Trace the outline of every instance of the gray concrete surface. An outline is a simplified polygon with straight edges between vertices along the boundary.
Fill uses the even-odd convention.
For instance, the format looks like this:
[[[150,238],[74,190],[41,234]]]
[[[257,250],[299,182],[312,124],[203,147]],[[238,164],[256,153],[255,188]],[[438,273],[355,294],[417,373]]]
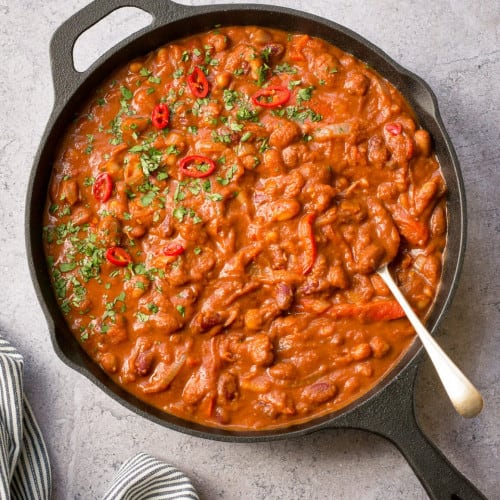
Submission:
[[[50,346],[47,328],[31,284],[25,259],[23,221],[25,192],[32,160],[54,101],[47,48],[53,31],[87,1],[71,0],[0,0],[0,333],[16,345],[26,357],[26,389],[48,443],[53,469],[55,499],[93,499],[101,496],[121,463],[135,452],[144,451],[175,464],[192,477],[203,499],[422,499],[427,497],[412,471],[396,449],[379,437],[356,431],[328,431],[294,440],[260,444],[237,445],[202,440],[164,429],[129,412],[60,362]],[[500,66],[499,47],[500,5],[497,0],[480,1],[388,0],[381,2],[334,2],[330,0],[273,0],[277,3],[325,16],[362,34],[405,66],[425,78],[437,95],[443,117],[461,162],[468,196],[469,242],[460,287],[438,340],[483,392],[487,406],[477,419],[463,420],[454,413],[428,361],[422,363],[416,392],[417,412],[423,428],[455,465],[491,498],[500,498],[499,420],[500,414],[499,368],[500,341],[499,330],[499,176],[500,146],[499,128]],[[113,44],[144,19],[129,11],[116,15],[111,34],[88,33],[78,50],[80,65],[92,60],[107,43]]]

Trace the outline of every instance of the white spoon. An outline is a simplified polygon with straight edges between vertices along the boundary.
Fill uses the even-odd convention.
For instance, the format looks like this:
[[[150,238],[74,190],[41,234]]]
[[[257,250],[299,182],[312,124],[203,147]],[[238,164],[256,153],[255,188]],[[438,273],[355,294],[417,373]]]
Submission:
[[[468,418],[474,417],[480,413],[483,407],[483,399],[480,393],[440,347],[424,326],[403,295],[391,275],[386,264],[377,271],[401,306],[413,327],[416,331],[434,366],[445,389],[453,405],[458,413],[462,416]]]

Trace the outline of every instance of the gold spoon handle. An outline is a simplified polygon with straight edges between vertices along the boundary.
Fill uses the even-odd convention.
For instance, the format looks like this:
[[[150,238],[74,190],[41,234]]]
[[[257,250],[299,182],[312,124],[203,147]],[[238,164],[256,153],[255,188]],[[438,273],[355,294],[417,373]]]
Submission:
[[[433,364],[444,387],[453,405],[458,413],[462,416],[468,418],[474,417],[480,413],[483,407],[483,398],[479,392],[461,371],[446,354],[426,329],[405,298],[397,285],[393,279],[386,265],[385,265],[377,271],[401,306],[410,322],[416,331]]]

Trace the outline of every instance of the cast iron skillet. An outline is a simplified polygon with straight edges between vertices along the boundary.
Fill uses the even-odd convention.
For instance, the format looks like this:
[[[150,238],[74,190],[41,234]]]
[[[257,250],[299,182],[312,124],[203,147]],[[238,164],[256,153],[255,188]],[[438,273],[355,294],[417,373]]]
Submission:
[[[116,385],[87,356],[69,331],[53,294],[45,261],[42,240],[43,211],[52,165],[55,147],[79,106],[113,69],[170,41],[210,29],[215,25],[259,25],[307,33],[324,39],[368,63],[396,86],[407,98],[416,111],[421,123],[432,135],[448,188],[448,244],[441,286],[428,323],[431,332],[435,332],[452,299],[463,260],[466,229],[464,188],[456,155],[440,117],[435,96],[425,82],[401,67],[379,49],[350,30],[322,18],[281,7],[257,5],[226,5],[195,7],[182,6],[169,0],[96,0],[67,20],[55,33],[51,42],[50,51],[55,91],[55,104],[40,145],[31,175],[27,197],[26,226],[27,252],[32,279],[48,323],[54,349],[62,361],[89,379],[113,398],[134,412],[166,427],[199,437],[234,442],[253,442],[295,437],[327,428],[355,428],[377,433],[393,442],[406,458],[431,497],[438,499],[475,499],[484,497],[464,476],[460,474],[425,436],[415,420],[413,388],[422,346],[417,340],[387,377],[367,394],[343,409],[304,424],[282,429],[254,432],[229,431],[202,426],[164,413],[145,404]],[[150,13],[154,19],[149,26],[135,33],[106,53],[87,70],[81,73],[74,70],[72,48],[80,34],[113,11],[124,6],[138,7]]]

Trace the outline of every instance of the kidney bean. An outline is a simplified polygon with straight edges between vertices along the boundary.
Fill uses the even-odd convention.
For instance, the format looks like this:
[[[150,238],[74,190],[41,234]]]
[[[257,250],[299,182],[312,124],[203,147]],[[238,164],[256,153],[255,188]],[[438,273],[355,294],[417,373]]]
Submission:
[[[390,349],[390,345],[384,340],[378,336],[374,336],[370,341],[370,346],[372,351],[375,358],[380,358],[384,356],[388,353]]]
[[[372,350],[369,343],[361,343],[351,348],[350,353],[353,359],[357,361],[365,360],[366,359],[372,356]]]
[[[219,378],[217,384],[217,392],[220,404],[225,404],[228,402],[234,401],[238,396],[238,380],[236,376],[227,372],[223,372]]]
[[[276,287],[276,302],[279,308],[284,311],[288,310],[291,306],[294,298],[294,293],[291,285],[284,283],[279,283]]]
[[[148,374],[152,367],[154,360],[154,353],[151,351],[145,351],[139,353],[136,358],[134,364],[136,373],[140,376],[144,376]]]
[[[337,392],[337,387],[333,383],[329,382],[318,382],[304,388],[301,394],[301,398],[307,402],[313,404],[319,404],[324,403],[332,399],[336,396]]]

